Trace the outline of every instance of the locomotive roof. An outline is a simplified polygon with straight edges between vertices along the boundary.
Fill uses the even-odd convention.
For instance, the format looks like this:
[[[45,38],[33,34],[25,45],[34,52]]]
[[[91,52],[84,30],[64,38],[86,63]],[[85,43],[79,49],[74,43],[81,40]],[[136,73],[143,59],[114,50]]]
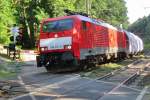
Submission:
[[[79,19],[93,23],[98,25],[102,25],[102,26],[116,30],[118,29],[113,26],[103,21],[91,18],[79,15],[76,15]]]
[[[125,32],[129,38],[135,39],[141,41],[143,40],[138,36],[133,33],[126,31]]]
[[[120,30],[113,26],[101,20],[99,20],[91,18],[85,16],[79,15],[73,15],[69,16],[66,16],[54,18],[49,18],[42,21],[46,21],[59,20],[69,18],[75,18],[75,17],[80,19],[81,20],[90,22],[94,24],[100,25],[108,28],[120,31],[123,31],[121,30]]]

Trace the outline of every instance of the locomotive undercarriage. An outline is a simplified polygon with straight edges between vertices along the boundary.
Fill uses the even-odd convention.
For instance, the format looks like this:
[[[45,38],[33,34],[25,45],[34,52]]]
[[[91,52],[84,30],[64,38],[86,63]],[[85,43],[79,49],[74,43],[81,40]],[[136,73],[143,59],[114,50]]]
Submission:
[[[87,58],[87,62],[92,62],[96,64],[100,64],[112,62],[123,60],[127,57],[125,52],[117,52],[119,53],[114,53],[104,54],[92,56],[88,56]]]
[[[80,60],[80,61],[75,58],[71,52],[66,52],[62,53],[54,53],[42,54],[38,56],[37,57],[37,67],[41,67],[44,66],[47,70],[48,71],[53,72],[55,70],[57,72],[70,71],[78,69],[82,69],[80,70],[86,69],[90,67],[95,67],[96,64],[102,64],[111,62],[118,61],[125,59],[126,55],[126,53],[122,52],[116,53],[104,54],[96,55],[86,56],[86,59],[82,60]]]
[[[81,61],[85,63],[79,63],[83,65],[79,67],[82,69],[91,67],[95,67],[96,64],[102,64],[111,62],[115,62],[123,60],[127,57],[125,52],[120,52],[116,53],[111,53],[107,54],[93,55],[87,56],[85,60],[83,60]]]
[[[58,72],[63,71],[65,71],[77,69],[78,63],[77,59],[75,58],[71,52],[66,52],[62,53],[52,53],[42,54],[38,56],[37,57],[37,67],[41,67],[43,66],[48,70],[46,71],[59,70]]]

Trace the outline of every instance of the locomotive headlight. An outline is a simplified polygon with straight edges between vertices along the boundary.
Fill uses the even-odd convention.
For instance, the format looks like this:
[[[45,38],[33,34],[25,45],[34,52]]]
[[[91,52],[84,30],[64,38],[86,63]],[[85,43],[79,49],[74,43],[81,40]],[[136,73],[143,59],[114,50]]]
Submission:
[[[71,48],[70,44],[69,46],[67,46],[68,49],[72,49]]]
[[[64,49],[71,49],[72,48],[71,45],[66,45],[65,44]]]
[[[44,51],[44,48],[41,48],[41,51]]]
[[[46,47],[41,47],[40,49],[41,51],[45,51],[49,49]]]

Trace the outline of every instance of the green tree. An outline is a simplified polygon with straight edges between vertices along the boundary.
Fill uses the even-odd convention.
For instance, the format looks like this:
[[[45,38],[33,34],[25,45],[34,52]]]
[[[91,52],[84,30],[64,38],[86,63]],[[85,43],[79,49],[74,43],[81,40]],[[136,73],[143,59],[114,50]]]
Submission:
[[[128,30],[136,34],[140,35],[140,37],[142,37],[146,43],[149,43],[150,37],[150,14],[148,17],[144,17],[139,19],[135,22],[129,26]]]
[[[144,17],[139,19],[135,22],[129,26],[128,30],[138,35],[143,39],[144,43],[144,47],[146,50],[144,51],[149,52],[150,44],[149,45],[150,37],[150,14],[148,17]]]
[[[146,33],[149,33],[148,29],[150,21],[148,18],[150,17],[150,16],[148,17],[144,17],[139,19],[135,22],[129,26],[128,30],[135,33],[144,33],[142,34]]]
[[[22,26],[24,29],[23,35],[24,39],[23,46],[27,48],[28,47],[34,47],[35,37],[35,36],[38,32],[40,21],[45,18],[50,18],[54,17],[63,16],[65,15],[64,10],[64,9],[68,9],[74,11],[86,12],[89,11],[90,16],[94,18],[101,19],[103,19],[109,23],[118,26],[122,23],[124,27],[127,27],[128,23],[127,18],[127,7],[126,9],[124,0],[77,0],[0,0],[0,8],[1,6],[0,12],[3,12],[1,13],[0,14],[0,34],[2,34],[1,37],[0,41],[4,41],[7,40],[3,38],[3,36],[6,38],[7,35],[3,35],[6,34],[7,32],[7,28],[11,26],[13,23],[17,23],[17,24]],[[6,28],[1,28],[1,27],[5,27]]]
[[[13,6],[12,7],[12,3],[11,0],[0,0],[0,43],[8,43],[9,39],[8,38],[9,33],[10,35],[9,31],[12,24],[15,23],[15,18],[14,14],[15,10]]]
[[[108,0],[88,0],[89,2],[89,8],[90,6],[89,10],[90,14],[91,17],[101,19],[116,26],[120,26],[120,24],[123,24],[123,27],[126,28],[127,28],[128,24],[127,9],[125,5],[125,1],[123,0],[110,0],[112,1]],[[86,0],[78,0],[75,2],[75,6],[78,11],[86,12]]]
[[[70,9],[74,9],[74,7],[73,3],[69,0],[27,0],[25,1],[21,0],[17,0],[16,5],[17,14],[16,14],[18,17],[18,23],[23,25],[24,29],[25,29],[24,34],[25,41],[24,46],[27,47],[27,46],[34,47],[35,39],[35,34],[37,34],[37,31],[35,31],[35,25],[38,26],[39,26],[41,20],[45,18],[46,18],[50,17],[48,18],[54,17],[63,16],[65,15],[64,10],[65,8]]]
[[[16,9],[17,23],[21,25],[23,28],[24,29],[23,34],[23,47],[27,48],[34,47],[35,39],[35,25],[38,25],[35,23],[38,23],[36,16],[35,18],[36,14],[36,10],[38,6],[38,1],[36,0],[14,0],[14,2]]]

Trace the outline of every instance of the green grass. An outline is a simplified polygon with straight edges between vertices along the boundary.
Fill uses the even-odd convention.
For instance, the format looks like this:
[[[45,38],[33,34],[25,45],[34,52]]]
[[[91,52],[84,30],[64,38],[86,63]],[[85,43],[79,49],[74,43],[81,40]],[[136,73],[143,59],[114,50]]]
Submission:
[[[4,62],[0,64],[0,79],[6,79],[6,80],[10,78],[15,78],[20,71],[21,68],[21,64],[23,63],[18,63],[14,61],[10,61],[12,62]]]
[[[98,65],[93,69],[80,72],[80,74],[82,77],[86,77],[93,78],[94,79],[102,76],[116,69],[118,69],[124,66],[128,66],[127,65],[133,62],[133,60],[132,59],[128,59],[128,60],[121,61],[117,63],[110,63],[99,65]]]
[[[95,78],[105,75],[107,73],[112,72],[110,71],[117,69],[118,67],[119,69],[121,65],[116,63],[107,63],[109,64],[97,65],[96,68],[93,69],[86,72],[82,72],[79,74],[83,77]]]
[[[18,74],[8,71],[2,70],[0,70],[0,71],[0,79],[4,79],[14,77]]]
[[[5,63],[4,63],[0,65],[0,79],[3,79],[12,77],[16,76],[16,75],[15,71],[12,70],[8,68],[7,64]]]
[[[145,43],[144,46],[145,49],[150,49],[150,43]]]
[[[5,54],[0,54],[0,56],[6,58],[6,59],[10,59],[10,57],[9,57]]]
[[[126,66],[133,62],[133,61],[138,58],[140,57],[135,57],[132,59],[127,59],[116,63],[122,66]]]
[[[150,48],[150,44],[149,39],[145,38],[144,41],[144,48],[147,52],[148,49],[148,52]]]

